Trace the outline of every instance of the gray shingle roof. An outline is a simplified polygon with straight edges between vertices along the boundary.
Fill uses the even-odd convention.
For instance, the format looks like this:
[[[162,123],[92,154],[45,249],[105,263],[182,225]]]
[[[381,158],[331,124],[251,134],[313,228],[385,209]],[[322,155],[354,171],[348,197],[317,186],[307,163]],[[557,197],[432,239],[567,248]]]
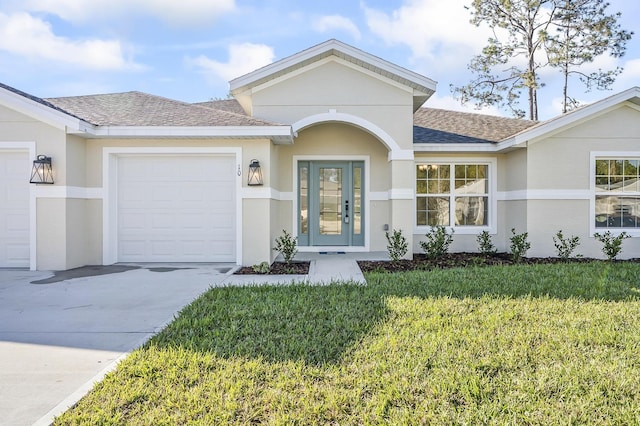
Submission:
[[[246,113],[240,104],[236,99],[226,99],[222,100],[218,100],[205,102],[193,103],[196,105],[215,109],[234,113],[242,115],[247,115]]]
[[[271,126],[277,124],[268,121],[256,119],[245,115],[182,102],[140,92],[134,91],[122,93],[55,98],[45,100],[54,106],[77,116],[94,125],[109,126]]]
[[[461,112],[430,108],[419,108],[414,114],[414,143],[493,143],[498,142],[533,126],[539,123],[533,121],[493,116],[473,113]]]

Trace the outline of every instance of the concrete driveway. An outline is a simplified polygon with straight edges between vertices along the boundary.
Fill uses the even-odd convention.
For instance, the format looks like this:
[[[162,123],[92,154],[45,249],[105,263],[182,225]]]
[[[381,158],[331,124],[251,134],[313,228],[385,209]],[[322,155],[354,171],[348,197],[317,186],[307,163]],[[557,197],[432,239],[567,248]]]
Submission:
[[[104,267],[86,267],[60,273],[37,272],[0,269],[0,424],[15,425],[48,424],[86,393],[130,351],[136,348],[172,320],[177,312],[210,287],[222,284],[233,265],[116,265]]]

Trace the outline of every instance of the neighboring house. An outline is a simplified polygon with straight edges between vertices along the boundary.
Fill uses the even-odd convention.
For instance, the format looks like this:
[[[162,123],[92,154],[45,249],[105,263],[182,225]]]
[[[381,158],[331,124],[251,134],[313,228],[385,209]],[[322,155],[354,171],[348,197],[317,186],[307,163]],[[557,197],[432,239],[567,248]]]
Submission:
[[[601,244],[592,237],[594,232],[609,230],[640,236],[640,89],[634,88],[544,123],[425,108],[421,107],[435,91],[436,82],[333,39],[235,79],[230,84],[235,99],[189,104],[138,92],[72,97],[43,100],[4,85],[0,85],[0,267],[62,270],[84,265],[123,262],[229,262],[246,265],[274,260],[273,242],[285,228],[299,238],[300,251],[386,251],[385,229],[401,229],[416,253],[429,227],[438,223],[455,229],[453,251],[477,251],[476,235],[487,229],[499,250],[508,250],[511,229],[529,233],[530,256],[554,256],[553,236],[558,230],[581,237],[580,252],[586,256],[601,257]],[[38,155],[51,156],[54,185],[29,185],[31,165]],[[247,185],[250,161],[259,160],[264,185]],[[623,257],[640,257],[640,238],[624,241]]]

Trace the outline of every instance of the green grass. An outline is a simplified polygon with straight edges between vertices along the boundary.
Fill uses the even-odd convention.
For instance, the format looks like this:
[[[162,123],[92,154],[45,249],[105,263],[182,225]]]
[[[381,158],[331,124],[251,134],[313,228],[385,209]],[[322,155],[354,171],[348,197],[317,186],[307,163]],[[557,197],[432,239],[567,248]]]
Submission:
[[[596,262],[592,263],[474,268],[391,274],[368,274],[368,286],[351,285],[225,288],[211,290],[186,308],[170,326],[127,359],[74,408],[57,420],[56,424],[133,424],[148,425],[199,424],[207,425],[264,423],[283,424],[640,424],[640,264]]]

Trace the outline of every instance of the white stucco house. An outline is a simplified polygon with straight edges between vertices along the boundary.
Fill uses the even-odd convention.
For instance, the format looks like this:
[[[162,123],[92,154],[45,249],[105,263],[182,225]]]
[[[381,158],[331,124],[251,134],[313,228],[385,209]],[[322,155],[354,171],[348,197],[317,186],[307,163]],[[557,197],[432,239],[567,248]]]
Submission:
[[[426,108],[436,88],[435,81],[335,40],[329,40],[229,82],[233,99],[190,104],[138,92],[42,99],[0,84],[0,266],[62,271],[79,266],[123,262],[231,262],[246,266],[275,259],[274,241],[284,228],[297,237],[301,251],[386,251],[385,229],[401,229],[416,252],[430,226],[440,224],[455,229],[453,251],[477,251],[476,236],[486,229],[499,249],[507,251],[512,228],[529,234],[531,256],[554,256],[553,236],[558,230],[581,237],[580,254],[601,258],[600,244],[592,236],[599,231],[626,232],[635,238],[625,240],[622,257],[640,257],[640,88],[634,88],[542,123]],[[31,184],[30,178],[34,160],[44,161],[51,157],[53,184]],[[252,160],[259,162],[262,185],[248,184]]]

